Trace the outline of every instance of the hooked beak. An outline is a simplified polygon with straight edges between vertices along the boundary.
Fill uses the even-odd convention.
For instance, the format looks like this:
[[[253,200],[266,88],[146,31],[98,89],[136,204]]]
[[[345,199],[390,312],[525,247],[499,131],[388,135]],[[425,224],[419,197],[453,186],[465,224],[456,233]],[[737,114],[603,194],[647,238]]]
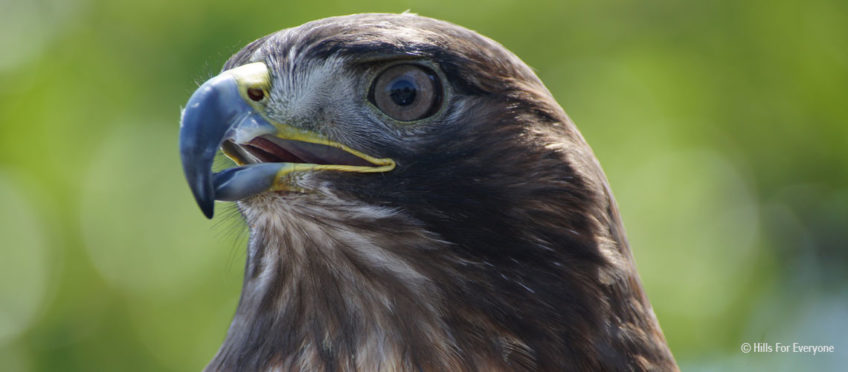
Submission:
[[[263,114],[262,104],[267,101],[270,89],[270,76],[266,65],[260,62],[246,65],[226,71],[202,84],[192,95],[182,113],[179,144],[184,173],[197,203],[207,218],[212,218],[214,211],[214,200],[239,200],[268,190],[287,190],[286,176],[292,172],[314,170],[329,170],[364,173],[386,172],[395,168],[393,159],[375,158],[328,139],[322,135],[268,120]],[[212,164],[219,147],[240,166],[212,174]]]

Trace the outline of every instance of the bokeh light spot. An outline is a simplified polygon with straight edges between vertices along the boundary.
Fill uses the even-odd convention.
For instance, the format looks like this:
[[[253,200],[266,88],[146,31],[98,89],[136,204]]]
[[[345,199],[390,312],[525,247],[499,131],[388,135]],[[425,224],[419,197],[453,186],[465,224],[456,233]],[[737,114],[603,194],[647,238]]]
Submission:
[[[30,0],[26,1],[0,0],[0,50],[6,51],[0,54],[0,73],[21,66],[30,61],[41,56],[52,39],[59,34],[63,27],[69,23],[80,10],[82,3],[78,0]]]
[[[28,201],[26,195],[9,174],[0,170],[0,239],[2,239],[2,250],[0,250],[0,345],[27,329],[41,308],[48,279],[48,267],[46,247],[43,237],[47,232],[44,226],[39,222],[34,214],[35,209]]]
[[[708,150],[693,149],[678,151],[669,149],[660,156],[646,158],[641,165],[633,168],[623,177],[616,191],[638,268],[647,288],[654,308],[662,309],[660,320],[668,338],[688,345],[709,344],[733,331],[724,327],[706,327],[700,326],[734,318],[729,306],[746,292],[750,271],[756,258],[757,241],[759,232],[758,206],[750,188],[741,173],[721,154]],[[699,329],[698,334],[690,333],[690,329]]]
[[[97,269],[112,284],[137,294],[166,297],[178,295],[203,282],[203,275],[212,275],[217,271],[210,266],[232,257],[234,239],[222,238],[222,234],[213,232],[213,223],[205,219],[194,203],[182,174],[176,145],[177,129],[165,130],[166,126],[146,125],[118,126],[98,150],[88,171],[82,197],[81,213],[82,231],[86,248]]]

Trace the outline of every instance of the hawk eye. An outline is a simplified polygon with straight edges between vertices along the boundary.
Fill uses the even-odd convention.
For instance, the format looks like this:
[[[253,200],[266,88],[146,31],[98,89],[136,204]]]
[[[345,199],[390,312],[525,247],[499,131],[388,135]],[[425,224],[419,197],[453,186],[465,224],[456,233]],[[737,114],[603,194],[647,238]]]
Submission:
[[[248,88],[247,90],[247,94],[250,99],[257,102],[261,101],[264,97],[265,95],[262,89],[256,88]]]
[[[384,113],[393,118],[400,121],[411,121],[425,118],[432,115],[438,111],[442,100],[442,88],[437,75],[431,70],[423,66],[412,64],[402,64],[391,66],[379,74],[372,84],[369,94],[369,100]]]

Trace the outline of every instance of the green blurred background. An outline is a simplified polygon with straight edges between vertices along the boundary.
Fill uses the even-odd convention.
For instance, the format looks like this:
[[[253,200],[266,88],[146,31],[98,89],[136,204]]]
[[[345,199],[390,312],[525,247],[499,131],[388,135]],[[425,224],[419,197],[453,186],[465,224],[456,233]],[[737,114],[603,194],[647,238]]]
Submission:
[[[848,363],[848,113],[848,1],[536,1],[497,0],[480,3],[446,1],[272,2],[198,1],[0,0],[0,371],[197,371],[214,355],[225,334],[239,295],[246,233],[231,207],[209,223],[196,207],[181,174],[176,145],[180,109],[197,85],[215,74],[228,56],[256,37],[314,19],[363,11],[413,12],[458,23],[496,39],[532,66],[584,133],[605,168],[618,199],[643,280],[676,358],[685,370],[843,370]],[[835,345],[836,353],[815,355],[739,352],[742,342]]]

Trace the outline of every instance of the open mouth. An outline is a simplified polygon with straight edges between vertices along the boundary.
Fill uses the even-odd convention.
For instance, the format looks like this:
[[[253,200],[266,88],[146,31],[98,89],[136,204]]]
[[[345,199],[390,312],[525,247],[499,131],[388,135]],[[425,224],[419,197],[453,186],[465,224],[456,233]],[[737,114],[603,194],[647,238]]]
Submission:
[[[293,183],[289,176],[292,172],[311,171],[334,171],[360,173],[374,173],[391,171],[395,166],[394,160],[375,158],[347,147],[341,144],[321,139],[310,139],[316,142],[311,142],[281,138],[271,135],[263,135],[252,139],[242,145],[228,139],[221,144],[221,151],[240,166],[223,170],[212,175],[212,186],[216,200],[236,201],[264,191],[305,191]]]
[[[320,165],[332,165],[360,167],[384,166],[379,160],[362,155],[358,155],[340,148],[328,145],[286,139],[270,136],[261,136],[255,138],[243,145],[237,145],[228,139],[222,146],[224,153],[240,164],[267,163],[296,163]]]
[[[250,94],[251,90],[269,91],[270,87],[270,75],[266,64],[257,62],[229,70],[207,81],[193,93],[181,115],[180,126],[180,154],[186,179],[199,206],[208,219],[213,216],[215,200],[236,201],[267,191],[300,189],[304,177],[296,177],[293,173],[320,171],[363,173],[391,172],[396,166],[394,159],[376,158],[320,135],[294,126],[269,121],[262,113],[264,109],[255,104],[256,99]],[[215,173],[212,169],[215,155],[219,149],[238,165]]]
[[[239,165],[266,163],[281,163],[300,164],[304,167],[328,170],[335,170],[359,172],[371,172],[383,170],[388,166],[393,166],[393,162],[387,159],[381,159],[375,158],[333,142],[317,143],[281,138],[270,135],[265,135],[254,138],[245,144],[237,144],[230,140],[224,141],[221,148],[225,155],[230,158]]]

